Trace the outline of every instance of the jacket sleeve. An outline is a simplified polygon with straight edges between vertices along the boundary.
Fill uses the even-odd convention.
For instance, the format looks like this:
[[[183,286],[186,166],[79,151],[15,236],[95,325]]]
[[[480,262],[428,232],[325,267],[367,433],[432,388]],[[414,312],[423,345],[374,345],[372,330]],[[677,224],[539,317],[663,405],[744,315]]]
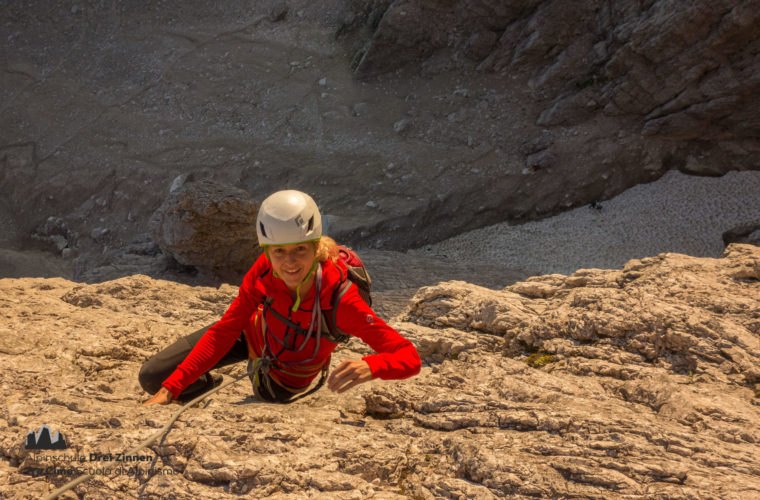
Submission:
[[[240,288],[239,293],[221,319],[208,330],[192,349],[183,362],[179,364],[175,370],[161,385],[167,388],[176,399],[184,389],[217,364],[231,348],[239,337],[242,331],[248,324],[253,313],[263,298],[254,285],[263,269],[260,258],[246,275]]]
[[[373,377],[387,380],[408,378],[419,373],[421,366],[421,361],[417,351],[412,343],[378,317],[359,295],[355,285],[352,285],[337,305],[336,318],[337,326],[344,332],[358,337],[372,348],[377,353],[361,358],[369,364]]]

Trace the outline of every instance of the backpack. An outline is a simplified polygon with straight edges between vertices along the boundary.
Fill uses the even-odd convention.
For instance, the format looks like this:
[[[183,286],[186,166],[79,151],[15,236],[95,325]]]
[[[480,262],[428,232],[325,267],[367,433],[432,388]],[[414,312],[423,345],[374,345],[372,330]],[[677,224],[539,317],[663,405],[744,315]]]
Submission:
[[[341,268],[341,282],[334,290],[330,302],[331,310],[321,310],[322,336],[332,343],[346,343],[352,337],[338,328],[336,319],[337,313],[337,307],[352,283],[357,286],[360,297],[370,306],[372,305],[371,292],[371,279],[367,270],[360,258],[352,249],[338,245],[339,254],[338,259],[343,261],[347,269],[347,275],[343,277],[343,272]],[[306,330],[278,313],[273,308],[268,309],[282,322],[299,333],[305,334]]]
[[[334,290],[331,300],[331,309],[330,313],[326,314],[322,311],[323,330],[327,339],[336,343],[347,343],[351,336],[338,328],[336,319],[337,309],[341,299],[352,283],[357,286],[360,297],[371,307],[372,303],[371,294],[371,279],[367,270],[360,258],[353,250],[343,246],[339,246],[339,259],[343,261],[347,268],[347,278],[341,278],[341,283]]]

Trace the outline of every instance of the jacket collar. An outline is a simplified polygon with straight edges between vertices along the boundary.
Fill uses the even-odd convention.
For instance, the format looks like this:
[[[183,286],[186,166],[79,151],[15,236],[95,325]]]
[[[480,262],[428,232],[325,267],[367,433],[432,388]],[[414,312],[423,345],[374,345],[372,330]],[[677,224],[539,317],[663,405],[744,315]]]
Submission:
[[[320,296],[321,308],[329,307],[333,291],[341,282],[347,278],[347,269],[344,263],[340,260],[333,262],[329,260],[320,263],[322,270],[322,283]],[[274,273],[270,271],[264,278],[266,285],[267,295],[277,298],[280,297],[287,297],[291,304],[290,292],[283,280],[274,276]],[[307,292],[302,295],[299,310],[311,310],[314,302],[316,285],[316,280]]]

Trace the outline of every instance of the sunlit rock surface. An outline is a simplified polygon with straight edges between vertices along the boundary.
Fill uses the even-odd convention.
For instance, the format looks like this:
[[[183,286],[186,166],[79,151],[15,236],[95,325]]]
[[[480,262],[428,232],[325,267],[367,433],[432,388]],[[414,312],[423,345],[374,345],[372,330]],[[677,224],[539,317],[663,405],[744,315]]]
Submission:
[[[97,474],[75,491],[92,497],[233,498],[240,494],[286,498],[479,498],[576,496],[594,498],[749,498],[760,495],[760,393],[760,248],[734,244],[720,260],[671,254],[631,261],[618,270],[586,269],[568,275],[540,275],[496,291],[456,280],[422,288],[390,323],[415,343],[425,363],[419,376],[403,381],[374,381],[339,396],[324,390],[289,407],[254,402],[247,380],[226,388],[204,406],[186,411],[161,443],[139,452],[153,462],[122,464],[141,469],[137,476]],[[219,318],[235,295],[235,287],[192,287],[138,276],[85,286],[62,279],[1,279],[0,373],[4,402],[0,410],[0,493],[12,498],[38,498],[74,476],[50,473],[35,477],[28,471],[48,466],[43,457],[86,456],[82,467],[116,467],[120,464],[88,458],[123,452],[158,430],[178,407],[142,407],[137,375],[141,362],[171,341]],[[26,434],[45,424],[66,436],[67,451],[26,451]],[[333,364],[369,351],[356,340],[335,354]],[[225,378],[243,373],[242,365],[221,370]]]

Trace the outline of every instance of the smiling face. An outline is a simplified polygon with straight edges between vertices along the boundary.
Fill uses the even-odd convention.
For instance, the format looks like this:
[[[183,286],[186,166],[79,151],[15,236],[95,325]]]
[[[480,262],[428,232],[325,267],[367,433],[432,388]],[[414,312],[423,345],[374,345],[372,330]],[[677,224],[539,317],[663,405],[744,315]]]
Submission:
[[[267,253],[270,261],[275,272],[285,283],[290,290],[295,292],[298,286],[307,276],[313,264],[316,253],[316,248],[314,242],[306,242],[297,244],[281,245],[274,245],[267,247]],[[301,294],[304,290],[308,290],[308,286],[303,286]]]

